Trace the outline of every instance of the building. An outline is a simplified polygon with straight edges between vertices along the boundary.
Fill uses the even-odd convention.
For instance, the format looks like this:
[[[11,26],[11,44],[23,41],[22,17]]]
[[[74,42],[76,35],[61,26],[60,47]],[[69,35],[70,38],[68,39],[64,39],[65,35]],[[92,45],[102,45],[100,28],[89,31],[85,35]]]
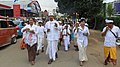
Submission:
[[[6,9],[11,9],[11,7],[3,4],[0,4],[0,10],[5,10],[5,16],[7,16],[6,13]],[[0,19],[2,18],[6,18],[0,14]]]
[[[115,13],[115,15],[120,15],[120,0],[116,0],[114,3]]]
[[[20,13],[21,15],[20,16],[36,16],[36,15],[39,15],[39,13],[41,11],[41,8],[38,2],[38,1],[35,0],[17,0],[15,3],[14,0],[0,0],[0,2],[1,4],[6,4],[12,8],[8,10],[8,9],[6,11],[7,16],[9,16],[12,17],[15,16],[13,15],[13,10],[14,8],[13,7],[14,4],[20,4]],[[5,12],[5,10],[0,10],[0,14],[4,15],[4,14],[2,14],[3,12]],[[2,13],[1,13],[2,12]]]

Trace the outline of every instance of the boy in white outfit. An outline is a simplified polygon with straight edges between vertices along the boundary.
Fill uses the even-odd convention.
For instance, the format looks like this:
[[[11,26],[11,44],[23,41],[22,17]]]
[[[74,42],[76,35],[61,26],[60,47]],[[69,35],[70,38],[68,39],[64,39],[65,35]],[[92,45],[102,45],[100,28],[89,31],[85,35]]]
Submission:
[[[69,43],[70,30],[68,29],[68,25],[66,25],[64,31],[63,29],[63,33],[62,33],[63,35],[64,45],[66,53],[68,51]]]
[[[39,51],[41,50],[41,52],[44,52],[44,46],[42,42],[43,42],[44,34],[45,29],[43,25],[42,27],[42,21],[40,21],[38,22],[37,33],[38,44],[37,49],[37,55],[39,55]]]

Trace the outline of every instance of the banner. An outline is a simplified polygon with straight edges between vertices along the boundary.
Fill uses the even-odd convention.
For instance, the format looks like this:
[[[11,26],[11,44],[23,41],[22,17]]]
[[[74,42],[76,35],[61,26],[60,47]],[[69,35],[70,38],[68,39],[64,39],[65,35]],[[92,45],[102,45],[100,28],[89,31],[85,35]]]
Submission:
[[[13,7],[13,11],[14,17],[20,17],[20,4],[14,4]]]

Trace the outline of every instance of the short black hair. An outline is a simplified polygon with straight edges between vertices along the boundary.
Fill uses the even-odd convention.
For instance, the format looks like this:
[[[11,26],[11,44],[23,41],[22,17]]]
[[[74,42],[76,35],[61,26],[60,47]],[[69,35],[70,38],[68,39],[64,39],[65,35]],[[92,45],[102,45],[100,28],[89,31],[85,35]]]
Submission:
[[[31,18],[35,23],[35,18],[31,17],[29,17],[29,21]]]

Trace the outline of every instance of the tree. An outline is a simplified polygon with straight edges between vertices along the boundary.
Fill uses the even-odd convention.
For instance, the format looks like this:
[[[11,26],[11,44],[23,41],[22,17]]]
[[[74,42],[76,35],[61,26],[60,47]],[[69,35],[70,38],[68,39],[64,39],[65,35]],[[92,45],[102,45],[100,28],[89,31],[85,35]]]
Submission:
[[[108,16],[111,17],[111,15],[112,15],[114,10],[113,7],[112,3],[108,3],[107,12]]]
[[[59,12],[62,13],[66,13],[70,15],[74,13],[78,13],[81,17],[93,17],[97,15],[97,14],[101,12],[101,10],[103,3],[102,4],[103,0],[55,0],[55,2],[58,2]]]

